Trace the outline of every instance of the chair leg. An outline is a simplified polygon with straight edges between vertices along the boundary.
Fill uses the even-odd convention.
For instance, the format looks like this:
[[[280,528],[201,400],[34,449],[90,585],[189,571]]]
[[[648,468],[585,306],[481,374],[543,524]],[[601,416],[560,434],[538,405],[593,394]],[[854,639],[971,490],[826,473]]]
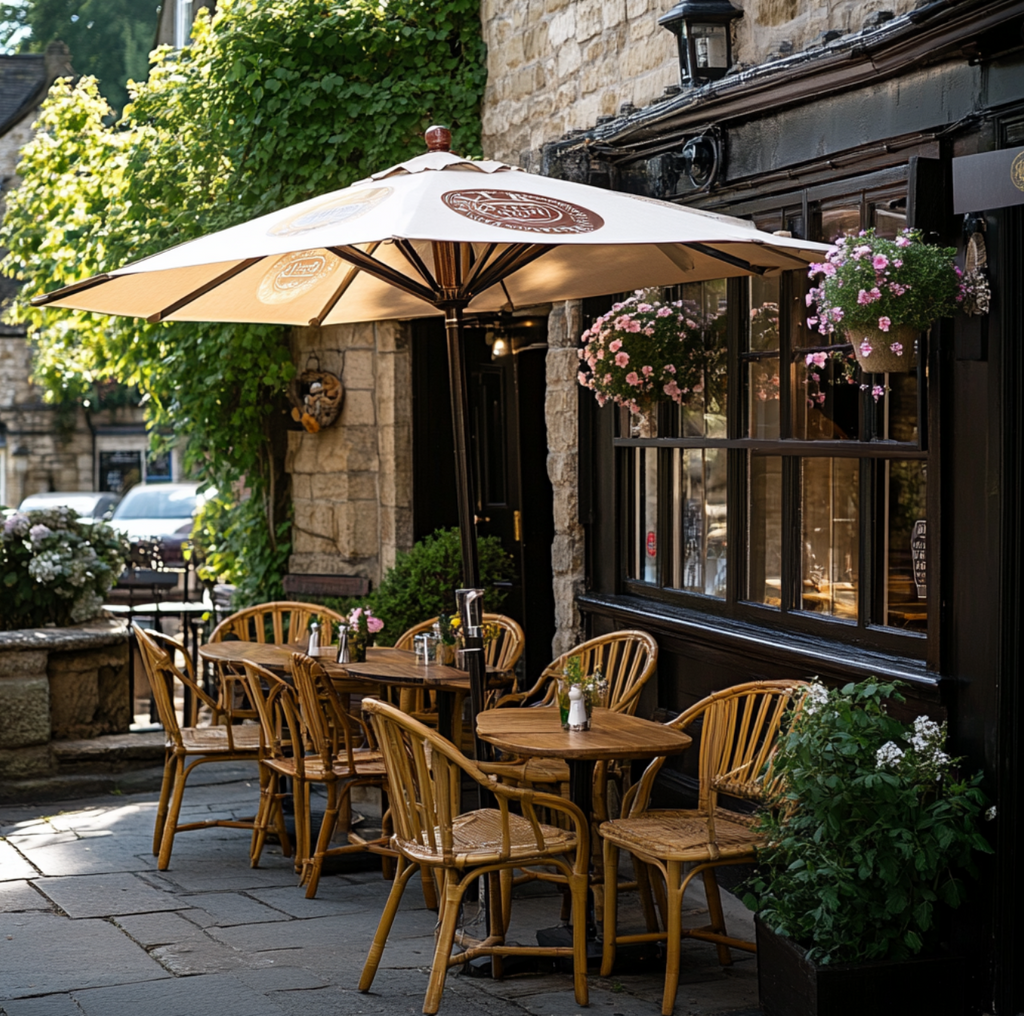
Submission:
[[[373,981],[407,882],[416,866],[400,856],[396,863],[396,872],[388,898],[383,911],[360,978],[358,989],[361,993],[369,991]]]
[[[332,780],[327,783],[328,802],[320,829],[315,851],[312,856],[303,866],[303,878],[307,884],[306,899],[315,898],[325,855],[329,847],[340,813],[337,782]]]
[[[174,757],[168,751],[165,755],[165,764],[155,824],[152,851],[154,856],[158,855],[165,825],[171,788],[173,783],[174,763]]]
[[[439,906],[438,888],[434,878],[433,869],[425,866],[420,866],[420,873],[421,886],[424,899],[424,903],[427,909],[436,912]]]
[[[436,946],[427,990],[422,1011],[430,1016],[438,1011],[454,940],[462,893],[457,872],[445,870],[445,887],[440,927],[437,933]]]
[[[589,875],[584,872],[571,874],[568,879],[572,902],[573,944],[573,969],[575,1000],[578,1005],[586,1007],[589,1003],[587,975],[587,905],[589,882]]]
[[[501,904],[502,926],[502,936],[506,935],[510,924],[512,899],[513,879],[514,874],[513,869],[509,868],[501,870]]]
[[[501,877],[504,871],[493,871],[488,874],[486,881],[486,890],[489,895],[489,905],[488,909],[489,919],[488,937],[495,939],[499,942],[504,943],[505,928],[503,917],[501,885]],[[491,958],[491,975],[493,980],[500,980],[503,976],[503,957],[495,953]]]
[[[311,830],[309,788],[308,781],[292,777],[292,781],[296,836],[296,849],[293,860],[295,872],[301,874],[305,863],[308,859],[310,854]]]
[[[277,784],[277,777],[275,773],[261,767],[260,771],[261,785],[259,806],[254,822],[250,850],[250,863],[252,868],[258,868],[264,845],[272,807],[274,802]]]
[[[702,872],[712,931],[722,934],[726,934],[726,928],[720,893],[715,874],[714,868],[707,868]],[[721,965],[729,967],[732,963],[732,957],[728,946],[723,943],[717,943],[718,958]]]
[[[680,862],[670,861],[667,866],[666,899],[667,911],[665,915],[667,935],[666,952],[666,969],[662,1009],[663,1016],[672,1016],[678,985],[680,970],[681,944],[682,867]]]
[[[168,867],[173,845],[173,840],[177,827],[186,779],[184,772],[184,756],[175,756],[173,788],[168,813],[164,823],[158,860],[158,870],[163,871]]]
[[[607,839],[604,842],[604,876],[605,880],[603,930],[603,949],[601,969],[601,977],[611,977],[616,955],[617,901],[617,874],[619,850],[617,846]]]

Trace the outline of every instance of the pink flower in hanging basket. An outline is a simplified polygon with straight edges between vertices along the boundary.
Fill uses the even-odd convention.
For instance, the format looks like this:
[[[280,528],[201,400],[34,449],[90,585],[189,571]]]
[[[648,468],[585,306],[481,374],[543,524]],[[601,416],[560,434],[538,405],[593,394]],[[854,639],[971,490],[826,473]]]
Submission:
[[[890,344],[890,349],[893,354],[900,357],[903,353],[903,345],[898,342],[894,342]]]
[[[616,366],[625,367],[629,364],[629,354],[624,351],[619,351],[616,355],[614,359]]]
[[[615,353],[621,349],[622,345],[622,341],[619,339],[613,339],[609,344],[609,348],[610,352]]]
[[[633,386],[637,386],[641,383],[640,378],[636,372],[632,371],[626,375],[625,379],[627,383]]]
[[[881,331],[888,332],[892,323],[890,318],[886,316],[883,316],[878,319],[878,326]]]
[[[868,340],[866,339],[861,342],[859,349],[862,356],[867,357],[871,355],[873,348]]]

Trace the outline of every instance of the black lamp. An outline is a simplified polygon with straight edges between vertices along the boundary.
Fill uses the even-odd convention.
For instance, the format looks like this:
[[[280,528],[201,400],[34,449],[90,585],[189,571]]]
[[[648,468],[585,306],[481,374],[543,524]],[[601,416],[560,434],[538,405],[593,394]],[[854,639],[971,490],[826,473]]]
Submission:
[[[743,12],[735,7],[727,0],[683,0],[659,19],[659,24],[677,35],[682,84],[694,86],[724,77],[732,63],[731,46],[731,22],[742,16]]]

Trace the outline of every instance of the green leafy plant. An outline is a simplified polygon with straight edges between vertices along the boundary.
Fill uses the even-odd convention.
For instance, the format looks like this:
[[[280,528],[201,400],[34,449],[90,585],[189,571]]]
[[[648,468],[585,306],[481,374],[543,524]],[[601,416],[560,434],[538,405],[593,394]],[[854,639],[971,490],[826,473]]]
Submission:
[[[69,508],[22,512],[4,512],[0,538],[0,592],[4,606],[0,616],[0,629],[16,629],[50,624],[63,625],[89,620],[99,615],[105,597],[127,563],[129,549],[127,541],[105,522],[81,522]]]
[[[960,873],[975,874],[972,853],[992,851],[977,826],[987,802],[980,788],[981,773],[966,778],[957,771],[960,761],[944,753],[945,726],[920,716],[911,725],[888,715],[887,701],[903,702],[895,684],[871,680],[832,691],[816,682],[797,705],[780,740],[771,775],[771,805],[757,820],[768,845],[759,852],[760,872],[749,881],[745,901],[770,928],[808,949],[808,958],[820,964],[906,958],[923,950],[934,938],[938,905],[959,906],[967,892]]]
[[[409,628],[433,616],[448,617],[456,611],[455,590],[463,586],[459,529],[438,530],[416,543],[410,551],[398,555],[395,565],[387,572],[379,586],[364,600],[387,626],[385,636],[377,640],[382,644],[390,644]],[[486,611],[493,612],[499,610],[505,598],[504,591],[496,587],[495,583],[509,580],[514,572],[511,558],[503,549],[498,537],[481,537],[477,540],[481,586],[486,590],[484,601]]]
[[[264,601],[277,589],[287,557],[288,501],[283,448],[273,438],[283,430],[283,392],[295,372],[285,329],[265,325],[162,323],[30,306],[33,295],[92,276],[188,240],[344,186],[423,151],[422,131],[435,120],[451,125],[455,149],[466,155],[480,155],[480,101],[487,76],[477,0],[345,0],[328,6],[319,0],[221,0],[214,15],[200,10],[187,48],[156,50],[147,81],[129,84],[131,100],[118,124],[95,79],[57,80],[40,112],[34,139],[21,150],[20,186],[6,194],[7,210],[0,232],[1,272],[22,282],[8,319],[29,325],[37,352],[33,375],[58,405],[70,398],[84,404],[96,383],[111,378],[139,390],[156,443],[181,442],[187,471],[226,492],[244,484],[253,504],[208,517],[208,528],[221,578],[241,577],[247,589],[262,581]],[[253,524],[243,540],[237,528],[243,519]],[[211,532],[222,521],[229,532]]]

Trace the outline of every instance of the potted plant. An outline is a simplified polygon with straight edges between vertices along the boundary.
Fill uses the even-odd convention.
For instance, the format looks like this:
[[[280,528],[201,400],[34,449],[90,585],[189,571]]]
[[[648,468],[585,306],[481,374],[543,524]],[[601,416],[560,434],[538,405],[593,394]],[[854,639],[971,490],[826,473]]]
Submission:
[[[768,807],[756,820],[768,844],[759,853],[759,872],[748,882],[745,901],[757,914],[761,1005],[766,1016],[892,1012],[906,1014],[963,1011],[952,1001],[962,989],[962,962],[942,953],[937,917],[942,907],[958,907],[967,892],[960,874],[973,872],[973,852],[991,852],[977,825],[986,807],[980,773],[966,777],[944,749],[946,726],[922,716],[907,724],[889,714],[886,703],[903,701],[896,684],[871,680],[832,691],[816,682],[795,707],[772,764]]]
[[[701,392],[712,401],[719,401],[724,393],[725,343],[706,341],[707,333],[717,319],[706,318],[693,301],[663,301],[656,296],[657,290],[638,290],[629,298],[613,305],[610,311],[596,320],[581,336],[579,383],[594,392],[601,407],[611,401],[637,415],[648,415],[658,402],[670,400],[682,405]]]
[[[879,238],[871,228],[854,236],[839,237],[822,263],[810,264],[809,278],[822,280],[807,294],[807,305],[816,307],[806,324],[823,335],[847,334],[862,370],[875,373],[909,371],[915,365],[914,344],[918,333],[929,328],[935,318],[952,316],[963,302],[969,290],[953,260],[955,249],[925,244],[919,230],[904,230],[894,239]]]
[[[349,632],[348,643],[351,661],[355,663],[365,662],[367,648],[373,645],[377,634],[384,629],[384,622],[373,614],[370,607],[355,607],[348,616]]]

